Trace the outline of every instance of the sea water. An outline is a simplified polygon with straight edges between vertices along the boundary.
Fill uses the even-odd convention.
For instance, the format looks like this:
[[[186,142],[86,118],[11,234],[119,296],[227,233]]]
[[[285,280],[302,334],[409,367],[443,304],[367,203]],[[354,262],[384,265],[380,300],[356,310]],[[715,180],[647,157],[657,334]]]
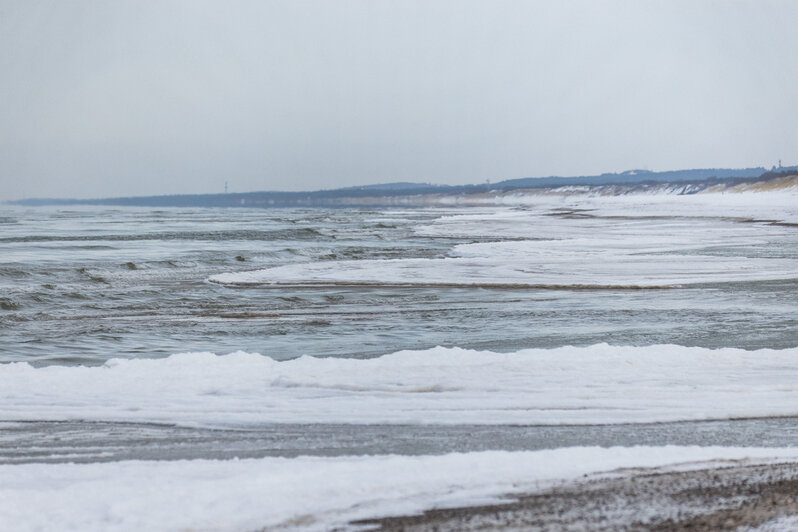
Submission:
[[[787,193],[616,198],[536,196],[501,206],[379,210],[157,209],[97,207],[0,208],[0,461],[7,462],[326,455],[535,449],[568,445],[699,444],[787,445],[793,441],[798,404],[798,305],[798,238],[795,196]]]

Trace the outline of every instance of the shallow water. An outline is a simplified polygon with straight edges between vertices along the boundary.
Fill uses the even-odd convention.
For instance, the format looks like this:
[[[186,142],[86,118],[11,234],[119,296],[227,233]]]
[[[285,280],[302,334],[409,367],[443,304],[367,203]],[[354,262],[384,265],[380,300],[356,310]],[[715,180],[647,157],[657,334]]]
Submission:
[[[379,211],[268,210],[14,209],[4,208],[0,236],[0,360],[48,364],[98,364],[115,357],[159,357],[186,351],[230,352],[241,349],[284,360],[302,355],[372,357],[404,349],[423,349],[439,345],[498,351],[602,343],[641,345],[664,343],[710,347],[783,348],[798,344],[797,286],[795,279],[701,283],[662,290],[614,290],[545,289],[520,286],[496,288],[462,285],[445,286],[335,285],[235,287],[207,282],[212,275],[269,268],[388,259],[442,259],[458,245],[518,239],[517,224],[496,227],[497,221],[487,211],[484,223],[463,222],[453,231],[450,223],[434,225],[435,220],[465,213],[457,210]],[[684,250],[674,246],[680,255],[794,258],[798,249],[798,231],[788,228],[714,220],[689,231],[725,229],[733,246],[717,242]],[[590,225],[597,234],[606,230],[601,220],[591,219]],[[666,263],[674,251],[658,250]],[[644,223],[633,230],[644,233],[651,225]],[[563,225],[561,233],[583,230]],[[741,227],[745,242],[737,243]],[[555,226],[563,220],[550,218]]]
[[[787,349],[798,345],[798,229],[721,212],[644,214],[621,204],[622,213],[596,210],[595,200],[587,211],[555,204],[520,208],[393,210],[262,210],[246,209],[24,208],[0,207],[0,363],[26,362],[36,366],[98,366],[113,358],[160,358],[183,352],[257,352],[280,361],[305,355],[367,359],[407,349],[424,350],[438,345],[499,352],[567,346],[676,344],[685,346]],[[244,432],[68,420],[0,426],[0,457],[3,461],[85,459],[212,457],[314,454],[442,452],[491,448],[526,449],[563,445],[669,443],[787,445],[794,432],[794,419],[765,421],[723,421],[694,433],[695,425],[657,425],[590,428],[503,426],[479,429],[464,425],[406,427],[322,425],[261,426]],[[252,270],[266,270],[253,285],[208,281],[221,274],[243,275]],[[353,274],[368,279],[367,285],[345,280]],[[33,440],[41,451],[23,450]]]
[[[219,430],[150,424],[98,422],[47,422],[7,423],[0,427],[0,464],[43,462],[100,462],[121,460],[258,458],[268,456],[328,456],[390,454],[415,455],[494,450],[522,451],[579,446],[597,446],[668,445],[790,447],[798,437],[798,418],[767,418],[762,419],[657,424],[566,426],[401,425],[277,424],[242,430]]]

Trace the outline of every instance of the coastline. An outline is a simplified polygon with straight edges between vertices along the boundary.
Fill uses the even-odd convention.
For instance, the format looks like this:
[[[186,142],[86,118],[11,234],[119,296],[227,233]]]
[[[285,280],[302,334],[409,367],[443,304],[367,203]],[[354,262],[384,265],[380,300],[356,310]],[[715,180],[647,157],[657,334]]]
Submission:
[[[591,478],[568,482],[533,493],[512,496],[508,503],[429,510],[423,514],[356,521],[350,525],[385,532],[491,530],[586,530],[597,531],[642,530],[664,532],[680,530],[704,531],[739,530],[785,530],[785,526],[797,526],[798,521],[772,521],[798,515],[798,463],[783,462],[771,464],[747,464],[683,471],[677,471],[660,468],[619,471],[619,476]]]

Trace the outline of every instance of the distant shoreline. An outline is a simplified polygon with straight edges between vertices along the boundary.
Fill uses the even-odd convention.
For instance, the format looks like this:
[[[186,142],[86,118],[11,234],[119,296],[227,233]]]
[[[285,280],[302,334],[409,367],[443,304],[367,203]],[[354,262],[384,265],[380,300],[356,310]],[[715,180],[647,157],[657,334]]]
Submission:
[[[448,205],[490,204],[491,198],[522,194],[570,194],[577,192],[610,195],[646,193],[693,194],[708,191],[719,191],[736,187],[754,187],[762,183],[796,176],[798,169],[797,165],[767,171],[763,168],[733,169],[703,169],[655,172],[637,170],[614,174],[574,177],[525,178],[473,185],[443,186],[420,183],[399,183],[303,192],[287,192],[273,191],[215,194],[194,194],[86,199],[50,198],[32,198],[9,201],[5,204],[28,206],[70,206],[85,205],[106,206],[264,208],[349,208],[422,207]]]

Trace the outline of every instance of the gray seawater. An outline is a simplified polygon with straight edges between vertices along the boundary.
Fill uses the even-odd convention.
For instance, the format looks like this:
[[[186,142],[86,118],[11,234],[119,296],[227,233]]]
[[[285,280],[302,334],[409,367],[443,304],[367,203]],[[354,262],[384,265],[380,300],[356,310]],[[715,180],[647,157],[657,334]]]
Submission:
[[[443,257],[454,245],[479,241],[472,238],[420,236],[413,229],[457,210],[438,209],[394,211],[318,210],[75,208],[0,208],[0,363],[25,361],[34,365],[99,365],[111,358],[164,357],[178,352],[205,351],[223,354],[242,349],[283,360],[304,355],[367,358],[406,349],[424,349],[439,345],[499,351],[602,343],[630,345],[673,344],[708,347],[783,348],[798,346],[798,287],[794,281],[730,282],[661,290],[579,290],[467,287],[230,287],[207,282],[209,275],[303,262],[365,259]],[[44,448],[56,435],[65,445],[45,454],[57,459],[89,455],[96,446],[117,457],[225,457],[236,449],[245,456],[395,452],[407,453],[592,444],[670,443],[784,445],[795,435],[795,420],[761,420],[700,426],[696,423],[606,428],[538,428],[279,426],[243,432],[123,424],[37,423],[0,425],[0,461],[33,460],[38,454],[20,449]],[[713,253],[761,256],[798,256],[798,229],[794,234],[748,249],[712,249]]]

